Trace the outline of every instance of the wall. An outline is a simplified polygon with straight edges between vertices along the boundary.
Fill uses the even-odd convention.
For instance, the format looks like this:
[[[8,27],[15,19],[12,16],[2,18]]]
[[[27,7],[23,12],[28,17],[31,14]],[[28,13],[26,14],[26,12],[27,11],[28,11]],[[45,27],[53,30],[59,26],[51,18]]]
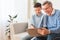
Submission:
[[[17,9],[18,16],[17,20],[19,21],[17,22],[27,22],[27,20],[28,16],[27,18],[28,10],[28,0],[15,0],[14,3],[14,7],[16,11]]]
[[[5,33],[6,27],[8,24],[7,20],[10,18],[8,16],[9,14],[13,16],[17,14],[18,14],[18,17],[16,19],[17,22],[27,22],[27,10],[28,6],[26,5],[28,5],[27,0],[22,1],[24,0],[0,0],[0,6],[1,4],[0,9],[0,29],[1,27],[0,31],[1,35],[0,33],[1,40],[5,40]],[[1,33],[1,31],[2,31],[2,32]]]
[[[51,1],[53,0],[51,0],[47,0],[50,1],[53,3],[53,6],[55,9],[59,9],[60,11],[60,4],[59,6],[60,2],[60,1],[56,0]]]

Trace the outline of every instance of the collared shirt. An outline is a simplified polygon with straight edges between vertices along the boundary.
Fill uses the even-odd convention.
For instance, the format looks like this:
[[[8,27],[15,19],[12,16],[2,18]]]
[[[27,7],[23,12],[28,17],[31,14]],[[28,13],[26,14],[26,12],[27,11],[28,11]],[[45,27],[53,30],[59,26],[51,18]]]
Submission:
[[[35,14],[32,16],[30,23],[30,25],[32,25],[36,28],[41,28],[43,25],[44,15],[41,13],[39,16]]]
[[[55,13],[55,9],[54,8],[51,14],[53,15]]]
[[[51,13],[54,15],[48,16],[47,17],[47,25],[48,29],[52,32],[50,33],[60,33],[60,11],[58,10],[54,10],[56,11]]]

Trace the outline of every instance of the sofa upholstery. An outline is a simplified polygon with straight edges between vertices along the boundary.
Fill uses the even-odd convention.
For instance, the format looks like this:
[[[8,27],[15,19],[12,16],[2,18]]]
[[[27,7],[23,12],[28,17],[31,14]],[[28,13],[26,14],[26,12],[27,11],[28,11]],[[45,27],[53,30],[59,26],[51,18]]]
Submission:
[[[26,31],[26,30],[28,27],[28,23],[11,23],[10,26],[10,32],[11,40],[30,40],[31,37],[30,36]]]

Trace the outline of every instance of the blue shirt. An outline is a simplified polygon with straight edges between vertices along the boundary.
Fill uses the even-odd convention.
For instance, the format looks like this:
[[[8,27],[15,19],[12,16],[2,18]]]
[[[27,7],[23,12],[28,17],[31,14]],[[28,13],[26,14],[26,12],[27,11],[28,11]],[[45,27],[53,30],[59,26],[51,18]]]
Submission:
[[[41,13],[38,17],[35,13],[32,17],[30,23],[32,25],[36,28],[40,28],[44,26],[45,27],[44,17],[45,16]],[[44,22],[44,23],[43,24],[43,22]]]
[[[50,33],[60,33],[60,11],[59,10],[55,10],[55,13],[53,15],[49,16],[47,16],[47,25],[48,29],[52,32]]]

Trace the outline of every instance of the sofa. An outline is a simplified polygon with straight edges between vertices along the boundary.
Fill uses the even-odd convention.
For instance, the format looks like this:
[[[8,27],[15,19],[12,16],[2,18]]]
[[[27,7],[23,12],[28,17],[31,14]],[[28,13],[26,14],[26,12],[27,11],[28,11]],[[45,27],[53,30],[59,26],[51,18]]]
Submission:
[[[11,23],[10,26],[10,34],[11,40],[30,40],[31,39],[30,35],[26,32],[26,30],[28,27],[28,23]]]

